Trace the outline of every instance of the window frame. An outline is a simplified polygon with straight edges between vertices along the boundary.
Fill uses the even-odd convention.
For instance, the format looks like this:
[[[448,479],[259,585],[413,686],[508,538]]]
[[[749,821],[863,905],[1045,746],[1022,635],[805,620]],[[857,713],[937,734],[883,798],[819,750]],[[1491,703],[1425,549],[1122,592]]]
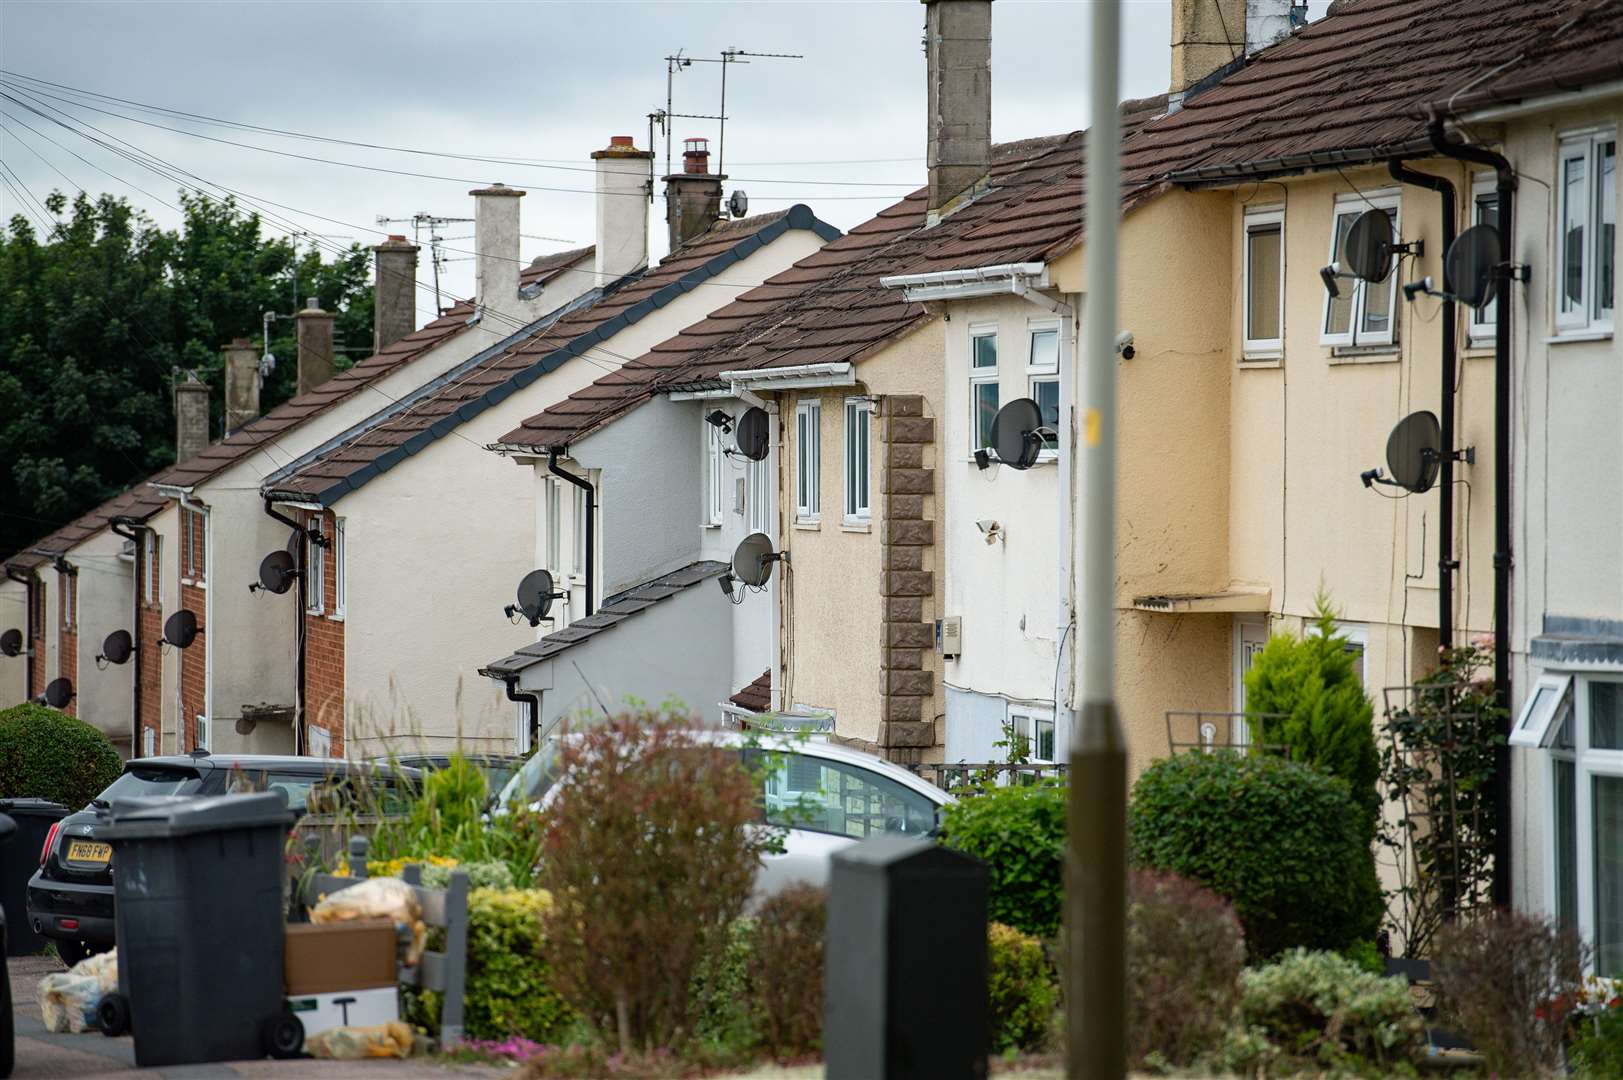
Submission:
[[[77,633],[78,623],[78,614],[77,593],[78,577],[77,573],[60,574],[62,580],[60,601],[62,606],[62,615],[63,629]]]
[[[979,422],[979,395],[981,388],[989,385],[997,395],[997,405],[1001,407],[1001,392],[999,381],[1001,367],[997,324],[993,323],[970,324],[968,331],[968,351],[967,355],[969,424],[968,431],[968,451],[971,456],[978,451],[989,449],[989,444],[982,443]],[[993,363],[988,367],[978,367],[976,363],[977,341],[989,338],[993,343]]]
[[[1060,366],[1064,349],[1062,321],[1057,319],[1028,319],[1026,331],[1026,367],[1028,395],[1042,407],[1037,388],[1040,384],[1055,386],[1056,412],[1062,404],[1059,399]],[[1047,333],[1055,334],[1054,361],[1050,364],[1041,364],[1035,361],[1035,346],[1037,335]],[[1058,455],[1059,418],[1056,414],[1053,437],[1042,436],[1043,447],[1038,456],[1038,462],[1055,460]]]
[[[1383,333],[1365,334],[1359,330],[1367,314],[1367,300],[1370,283],[1355,279],[1338,278],[1338,287],[1352,289],[1347,330],[1342,333],[1329,331],[1329,320],[1333,302],[1328,290],[1324,290],[1319,327],[1319,344],[1332,348],[1392,347],[1396,345],[1399,307],[1397,295],[1401,256],[1394,258],[1393,267],[1383,285],[1388,291],[1389,328]],[[1355,217],[1367,210],[1391,210],[1394,239],[1402,237],[1401,189],[1390,188],[1366,194],[1355,192],[1337,195],[1332,209],[1328,263],[1339,266],[1340,220],[1345,216]]]
[[[844,400],[843,414],[844,418],[843,463],[844,486],[843,521],[849,524],[868,524],[872,518],[872,424],[874,404],[869,397],[849,397]],[[854,458],[856,450],[860,450],[861,464],[861,501],[857,501],[854,483],[858,475]],[[860,443],[854,429],[854,417],[862,417]]]
[[[1569,132],[1558,138],[1556,158],[1557,169],[1551,280],[1554,292],[1551,305],[1556,335],[1611,333],[1615,326],[1616,288],[1616,128],[1608,127]],[[1577,160],[1584,163],[1584,215],[1581,222],[1584,233],[1579,270],[1581,277],[1579,296],[1575,311],[1562,310],[1568,299],[1566,288],[1568,190],[1565,178],[1567,163]],[[1613,143],[1613,188],[1611,208],[1613,215],[1613,297],[1609,315],[1602,317],[1599,308],[1599,260],[1604,192],[1600,180],[1601,147]]]
[[[1280,360],[1284,352],[1286,259],[1285,208],[1281,203],[1263,207],[1246,208],[1242,222],[1242,298],[1241,309],[1242,331],[1242,361]],[[1251,237],[1254,229],[1276,227],[1279,247],[1277,338],[1255,338],[1250,335],[1251,289],[1253,281]]]
[[[821,519],[820,488],[821,474],[821,425],[822,402],[817,398],[801,398],[796,405],[795,480],[796,487],[795,518],[797,523],[806,524],[818,523]]]
[[[306,570],[305,609],[308,615],[321,615],[325,613],[325,553],[323,547],[307,534],[303,541],[308,549]],[[319,528],[321,522],[317,517],[308,523]]]
[[[587,503],[587,492],[575,484],[570,486],[573,494],[571,516],[572,522],[570,579],[572,583],[581,583],[585,581],[588,552],[586,548],[586,524],[590,509]]]
[[[724,523],[725,471],[725,456],[721,443],[723,436],[721,429],[705,420],[701,420],[704,435],[706,480],[703,525],[707,528],[720,528]]]
[[[1495,339],[1499,300],[1497,296],[1481,308],[1471,308],[1468,312],[1467,342],[1473,347],[1491,345]],[[1485,198],[1492,201],[1495,207],[1495,229],[1498,222],[1497,202],[1498,198],[1496,173],[1482,172],[1473,175],[1471,187],[1471,201],[1468,210],[1471,226],[1484,224],[1482,211]]]
[[[1591,708],[1592,688],[1599,683],[1623,684],[1616,673],[1580,672],[1574,682],[1573,707],[1574,754],[1577,763],[1574,777],[1577,904],[1580,934],[1596,944],[1591,969],[1599,973],[1600,946],[1597,919],[1595,859],[1597,849],[1594,813],[1594,790],[1597,779],[1623,779],[1623,749],[1595,749],[1591,747],[1592,712]],[[1556,868],[1552,860],[1556,853],[1551,845],[1550,888],[1552,893]],[[1553,763],[1547,771],[1553,781]],[[1615,974],[1623,974],[1622,967]]]
[[[345,517],[335,517],[333,522],[334,586],[335,591],[333,610],[333,617],[342,617],[346,612],[346,575],[345,558],[346,554]]]
[[[154,530],[149,528],[144,533],[143,556],[143,590],[144,602],[148,605],[161,605],[163,601],[162,574],[161,569],[162,537]]]
[[[1542,675],[1535,682],[1517,715],[1508,740],[1509,745],[1533,749],[1549,749],[1561,726],[1555,722],[1572,709],[1574,696],[1574,677],[1571,673]],[[1548,705],[1540,711],[1542,715],[1534,715],[1535,706],[1541,703],[1541,693],[1546,690],[1551,691],[1551,696],[1542,700]]]
[[[546,560],[544,566],[558,581],[564,578],[562,562],[562,522],[561,493],[562,481],[555,477],[547,477],[546,482],[544,515],[546,519],[544,523],[545,532],[544,536]]]
[[[757,532],[770,536],[774,535],[772,507],[772,493],[773,489],[771,468],[773,456],[769,449],[767,456],[758,461],[746,460],[745,473],[747,481],[746,504],[746,524],[751,533]]]

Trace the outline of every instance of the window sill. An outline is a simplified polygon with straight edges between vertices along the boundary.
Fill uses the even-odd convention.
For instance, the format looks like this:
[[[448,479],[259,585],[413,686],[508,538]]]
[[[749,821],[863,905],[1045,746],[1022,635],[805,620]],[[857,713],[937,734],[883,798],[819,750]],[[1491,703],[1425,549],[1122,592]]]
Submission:
[[[717,530],[722,529],[722,524],[718,522],[704,522],[701,528]]]
[[[1576,330],[1563,332],[1543,338],[1543,343],[1548,345],[1587,342],[1608,341],[1613,338],[1615,332],[1611,329],[1597,329],[1595,330]]]
[[[872,532],[871,519],[846,519],[841,522],[840,527],[841,531],[855,533],[868,533]]]
[[[327,615],[327,618],[332,621],[339,622],[345,622],[345,613],[341,611],[338,611]]]
[[[1462,355],[1467,359],[1493,359],[1495,347],[1493,341],[1489,340],[1485,342],[1472,342],[1466,345],[1461,351]]]
[[[820,519],[814,520],[797,520],[792,523],[792,527],[797,530],[808,531],[820,531],[821,525]]]
[[[1333,348],[1327,362],[1332,366],[1345,366],[1368,364],[1397,363],[1401,361],[1401,351],[1397,344],[1374,347],[1366,351],[1361,348],[1357,351],[1341,352]]]
[[[1241,370],[1264,370],[1279,369],[1283,367],[1283,356],[1265,357],[1242,356],[1236,366]]]
[[[1242,363],[1274,361],[1279,361],[1283,359],[1283,349],[1279,347],[1252,347],[1248,346],[1242,348],[1241,359]]]

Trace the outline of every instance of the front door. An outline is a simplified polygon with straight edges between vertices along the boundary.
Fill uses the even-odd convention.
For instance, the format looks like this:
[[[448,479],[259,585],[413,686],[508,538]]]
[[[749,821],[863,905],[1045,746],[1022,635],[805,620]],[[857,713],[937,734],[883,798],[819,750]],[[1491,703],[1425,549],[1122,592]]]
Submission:
[[[1233,718],[1231,736],[1234,745],[1244,746],[1249,744],[1249,727],[1243,716],[1247,708],[1245,678],[1257,656],[1266,644],[1268,637],[1266,618],[1262,616],[1236,616],[1234,633],[1233,708],[1237,715]]]

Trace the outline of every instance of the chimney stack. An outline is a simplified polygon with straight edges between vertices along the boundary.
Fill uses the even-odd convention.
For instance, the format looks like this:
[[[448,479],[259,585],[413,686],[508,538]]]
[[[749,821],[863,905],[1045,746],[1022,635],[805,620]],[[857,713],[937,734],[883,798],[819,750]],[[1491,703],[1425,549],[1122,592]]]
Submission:
[[[197,380],[193,372],[187,370],[185,380],[176,382],[174,388],[174,404],[176,420],[176,464],[189,460],[209,446],[209,387]]]
[[[385,242],[374,247],[375,262],[374,317],[374,352],[379,351],[415,330],[415,295],[418,248],[400,235],[389,235]]]
[[[646,265],[648,260],[648,188],[651,178],[649,163],[653,158],[653,151],[637,150],[631,136],[612,136],[608,147],[590,155],[596,164],[596,188],[595,285],[602,287]]]
[[[1294,28],[1307,24],[1306,0],[1246,0],[1246,54],[1250,55],[1288,36]]]
[[[724,175],[710,174],[709,169],[708,139],[704,138],[690,138],[685,141],[682,172],[665,177],[670,250],[674,252],[682,245],[707,231],[720,218]]]
[[[334,314],[320,309],[317,297],[310,297],[306,308],[295,315],[297,335],[298,365],[297,395],[302,395],[320,386],[334,374]]]
[[[238,338],[223,348],[225,376],[224,382],[225,392],[224,434],[228,436],[256,418],[260,411],[259,353],[248,338]]]
[[[991,0],[926,0],[925,44],[928,78],[928,134],[929,212],[940,212],[956,197],[974,188],[989,172],[991,154],[990,103]]]
[[[1306,24],[1306,0],[1172,0],[1170,110],[1176,112],[1191,88],[1238,60],[1285,38],[1295,27]]]
[[[519,200],[525,193],[498,183],[491,187],[469,191],[475,199],[476,306],[483,312],[521,317],[521,306],[518,294],[520,274],[520,219]]]

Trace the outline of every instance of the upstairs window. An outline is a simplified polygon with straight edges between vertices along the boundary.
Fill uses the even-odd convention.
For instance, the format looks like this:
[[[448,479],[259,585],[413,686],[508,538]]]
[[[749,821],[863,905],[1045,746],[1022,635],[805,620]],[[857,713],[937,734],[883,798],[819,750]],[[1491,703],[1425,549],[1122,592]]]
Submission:
[[[1615,130],[1564,139],[1560,145],[1557,192],[1558,204],[1556,325],[1558,332],[1611,332],[1615,301],[1616,213],[1617,203]]]
[[[767,458],[757,461],[746,461],[748,487],[746,496],[749,531],[771,535],[773,531],[771,510],[772,504],[772,474],[771,469],[772,457],[769,453]]]
[[[335,518],[333,539],[335,596],[334,601],[334,614],[344,615],[346,607],[346,553],[345,518]]]
[[[1473,179],[1470,217],[1472,225],[1487,225],[1497,229],[1499,224],[1497,185],[1495,174],[1486,172]],[[1490,343],[1494,340],[1497,321],[1497,298],[1484,305],[1471,310],[1468,338],[1473,345]]]
[[[587,495],[584,489],[571,485],[574,494],[573,509],[573,553],[572,572],[576,578],[584,580],[586,569],[587,543],[586,538],[586,529],[589,513]]]
[[[845,493],[844,516],[847,521],[865,522],[871,519],[870,500],[870,435],[872,404],[867,398],[847,399],[845,406]]]
[[[45,628],[47,605],[47,586],[44,580],[36,577],[30,598],[33,608],[32,618],[33,626],[33,637],[37,639],[43,639],[45,635]]]
[[[799,401],[796,410],[795,473],[796,491],[796,520],[802,522],[817,522],[820,518],[820,479],[821,453],[820,440],[821,402],[815,399]]]
[[[1283,351],[1283,269],[1284,255],[1283,240],[1284,212],[1282,208],[1247,210],[1244,219],[1244,331],[1242,359],[1253,360],[1278,359]]]
[[[305,597],[308,614],[322,614],[325,609],[324,597],[326,548],[318,545],[313,538],[308,538],[304,541],[307,546],[307,565]],[[311,528],[320,529],[320,518],[312,517],[308,523]]]
[[[1398,259],[1394,258],[1392,271],[1384,281],[1371,283],[1349,277],[1336,278],[1340,296],[1332,298],[1326,293],[1321,343],[1330,346],[1368,346],[1391,345],[1395,340],[1398,277]],[[1385,212],[1390,219],[1394,243],[1400,235],[1399,196],[1394,193],[1365,196],[1357,194],[1337,198],[1329,261],[1343,272],[1342,252],[1349,231],[1360,215],[1372,209]]]
[[[149,530],[144,533],[144,601],[148,604],[162,604],[161,538],[156,532]]]
[[[1032,323],[1028,332],[1028,377],[1029,395],[1038,405],[1042,423],[1043,456],[1050,457],[1056,452],[1059,420],[1059,376],[1060,328],[1057,322]]]
[[[704,523],[707,527],[719,527],[723,524],[724,506],[725,468],[726,458],[723,452],[722,440],[724,436],[719,427],[703,422],[705,445],[706,473],[707,480],[705,496]]]
[[[544,566],[556,579],[562,577],[561,550],[562,523],[561,518],[561,481],[554,477],[548,477],[545,486],[545,517],[546,557]]]
[[[969,381],[971,415],[970,420],[970,452],[988,448],[991,443],[992,424],[1000,405],[998,378],[998,347],[996,327],[972,328],[970,339],[970,358]]]
[[[77,626],[77,574],[72,574],[62,575],[62,591],[60,599],[63,628],[67,630],[75,630]]]

